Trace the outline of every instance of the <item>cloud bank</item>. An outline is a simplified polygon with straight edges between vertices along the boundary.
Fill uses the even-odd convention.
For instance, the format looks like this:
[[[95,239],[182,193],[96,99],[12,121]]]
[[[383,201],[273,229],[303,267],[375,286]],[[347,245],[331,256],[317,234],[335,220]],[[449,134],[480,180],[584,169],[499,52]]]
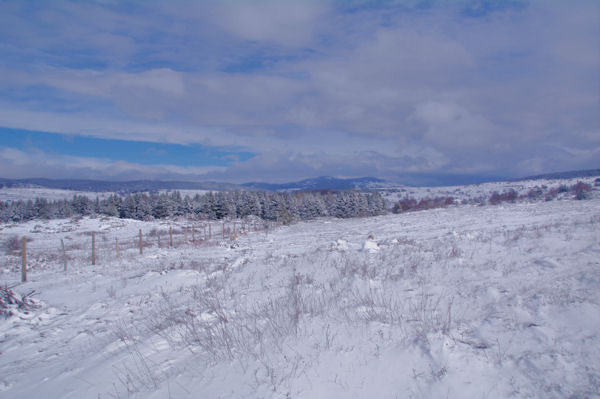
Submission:
[[[249,159],[233,160],[227,165],[142,165],[124,157],[121,161],[70,157],[57,148],[51,151],[24,153],[1,142],[0,168],[4,177],[24,177],[24,173],[40,176],[124,178],[149,177],[223,180],[234,182],[266,180],[275,182],[323,175],[352,176],[370,175],[395,180],[417,176],[456,175],[511,177],[556,171],[599,167],[600,144],[600,4],[592,1],[460,1],[318,2],[314,1],[198,2],[181,0],[172,2],[69,2],[3,2],[0,6],[0,128],[89,136],[104,139],[234,148],[256,155]]]

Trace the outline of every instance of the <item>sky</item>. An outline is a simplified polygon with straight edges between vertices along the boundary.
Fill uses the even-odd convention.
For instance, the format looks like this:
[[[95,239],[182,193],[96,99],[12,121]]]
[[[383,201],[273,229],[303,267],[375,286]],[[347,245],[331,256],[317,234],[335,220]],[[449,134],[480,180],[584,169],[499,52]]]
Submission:
[[[257,181],[284,182],[326,175],[341,177],[371,176],[409,184],[458,183],[600,167],[600,2],[592,0],[403,0],[393,1],[263,0],[27,1],[0,1],[0,178],[86,178],[108,180],[146,179],[239,182]]]

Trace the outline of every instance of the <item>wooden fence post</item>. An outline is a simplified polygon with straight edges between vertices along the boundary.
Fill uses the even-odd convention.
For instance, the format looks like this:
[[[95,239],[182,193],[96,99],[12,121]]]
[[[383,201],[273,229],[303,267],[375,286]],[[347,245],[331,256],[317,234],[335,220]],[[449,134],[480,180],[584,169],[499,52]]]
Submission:
[[[185,238],[184,241],[186,245],[188,242],[188,229],[186,226],[184,229],[184,236]]]
[[[225,237],[225,224],[223,221],[222,226],[222,239],[226,238]]]
[[[212,237],[211,225],[209,222],[209,239],[213,238]]]
[[[233,234],[235,237],[236,233],[236,222],[234,222],[233,225]]]
[[[120,253],[119,246],[118,238],[115,238],[116,250],[116,257],[118,258],[120,257]]]
[[[23,237],[22,242],[22,282],[26,282],[27,280],[27,241],[26,237]]]
[[[95,265],[96,263],[95,245],[95,232],[92,232],[92,265]]]
[[[161,245],[160,240],[160,232],[159,230],[157,234],[158,247],[159,249]]]
[[[192,244],[195,245],[195,229],[193,225],[192,228]]]
[[[64,268],[65,273],[67,270],[67,260],[65,248],[64,241],[62,238],[61,241],[62,253]]]
[[[172,228],[170,225],[169,230],[170,242],[170,246],[172,249],[173,245],[173,241]]]
[[[143,230],[139,229],[139,251],[141,256],[143,253],[143,240],[142,231]]]

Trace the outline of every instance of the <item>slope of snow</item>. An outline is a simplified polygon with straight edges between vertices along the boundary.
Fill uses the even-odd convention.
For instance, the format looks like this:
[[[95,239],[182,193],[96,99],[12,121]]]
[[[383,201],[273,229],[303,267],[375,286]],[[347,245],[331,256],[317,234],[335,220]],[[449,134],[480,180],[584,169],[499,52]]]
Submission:
[[[194,245],[180,244],[175,248],[148,246],[140,256],[134,244],[139,229],[167,232],[168,222],[141,222],[106,218],[41,222],[1,226],[0,244],[13,235],[31,237],[29,282],[20,283],[20,257],[2,253],[0,282],[23,294],[35,289],[40,308],[0,320],[0,397],[21,398],[57,397],[64,398],[360,398],[516,397],[552,398],[600,396],[600,199],[587,200],[458,207],[353,220],[322,219],[264,231],[250,231],[234,240],[211,239]],[[89,265],[89,231],[96,231],[99,248],[98,265]],[[59,239],[68,243],[68,270],[64,273]],[[118,259],[112,246],[115,237],[124,245]]]
[[[520,195],[525,195],[532,189],[542,187],[557,187],[564,185],[570,187],[580,181],[588,184],[593,187],[596,179],[600,176],[589,177],[562,179],[542,179],[528,180],[509,182],[492,182],[462,186],[434,187],[413,187],[405,186],[391,187],[387,186],[378,189],[387,201],[393,203],[403,198],[413,198],[417,200],[425,198],[448,197],[452,197],[458,202],[478,199],[486,201],[494,191],[500,193],[512,190],[516,191]],[[573,195],[567,195],[569,198]]]
[[[92,199],[99,198],[101,199],[106,198],[112,194],[108,192],[100,192],[80,191],[59,189],[55,189],[39,187],[33,188],[29,187],[25,188],[14,188],[2,187],[0,190],[0,201],[34,200],[39,197],[44,198],[50,201],[59,200],[71,199],[76,195],[86,196]]]

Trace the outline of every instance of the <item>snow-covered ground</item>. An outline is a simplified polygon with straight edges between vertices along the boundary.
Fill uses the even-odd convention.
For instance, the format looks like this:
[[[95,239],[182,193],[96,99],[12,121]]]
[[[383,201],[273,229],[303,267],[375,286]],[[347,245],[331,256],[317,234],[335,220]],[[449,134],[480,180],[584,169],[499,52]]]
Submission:
[[[76,195],[88,196],[91,199],[99,198],[101,199],[106,198],[113,193],[107,192],[100,192],[82,191],[46,188],[40,187],[32,187],[16,188],[2,187],[0,190],[0,201],[33,200],[38,197],[47,199],[47,201],[71,199]]]
[[[403,198],[413,198],[417,200],[425,198],[448,197],[453,197],[457,202],[479,200],[486,201],[494,191],[500,193],[513,190],[520,195],[526,195],[531,190],[537,188],[555,188],[563,185],[570,187],[580,181],[593,187],[598,176],[593,177],[586,177],[562,179],[542,179],[526,180],[510,182],[492,182],[460,186],[420,187],[401,186],[395,187],[394,186],[377,188],[388,202],[393,203]]]
[[[70,200],[76,195],[81,195],[86,196],[91,199],[103,199],[108,197],[114,193],[104,191],[100,192],[90,191],[81,191],[61,189],[55,189],[39,187],[0,187],[0,201],[34,200],[36,197],[44,198],[50,201],[55,200]],[[202,195],[210,191],[208,190],[159,190],[160,193],[166,193],[175,191],[179,191],[182,197],[188,196],[193,197],[196,195]]]
[[[263,231],[250,230],[233,240],[220,238],[214,223],[213,239],[167,247],[169,223],[122,220],[107,218],[51,221],[1,226],[0,244],[24,235],[30,237],[28,282],[20,283],[20,259],[15,251],[0,258],[0,283],[23,295],[35,289],[39,307],[27,313],[13,308],[14,315],[0,321],[0,398],[410,398],[600,398],[600,198],[591,199],[458,207],[351,220],[322,219]],[[135,242],[141,228],[147,241],[157,244],[159,232],[163,247],[147,246],[141,256]],[[97,265],[90,265],[90,232],[96,230]],[[68,268],[64,273],[60,239],[67,246]],[[114,238],[120,238],[121,252],[117,259]],[[200,237],[204,227],[197,226]]]

